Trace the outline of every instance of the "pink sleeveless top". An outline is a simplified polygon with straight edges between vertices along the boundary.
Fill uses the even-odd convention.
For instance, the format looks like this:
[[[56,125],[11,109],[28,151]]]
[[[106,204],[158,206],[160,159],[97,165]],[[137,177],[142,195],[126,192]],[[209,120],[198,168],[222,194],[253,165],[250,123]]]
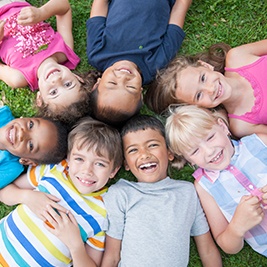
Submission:
[[[254,95],[255,99],[254,105],[250,111],[244,114],[239,116],[234,114],[228,114],[229,118],[234,118],[238,119],[254,124],[267,124],[267,72],[267,55],[261,57],[255,62],[246,66],[238,68],[225,68],[225,71],[231,72],[235,72],[247,79],[250,83],[254,91]]]

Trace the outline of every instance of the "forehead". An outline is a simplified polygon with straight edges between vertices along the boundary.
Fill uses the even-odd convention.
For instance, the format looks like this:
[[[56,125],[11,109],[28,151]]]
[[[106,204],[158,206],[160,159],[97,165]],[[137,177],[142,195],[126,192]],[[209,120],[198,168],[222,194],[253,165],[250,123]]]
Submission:
[[[160,132],[160,131],[149,128],[145,129],[142,129],[126,133],[123,137],[122,140],[123,142],[123,146],[126,147],[134,145],[137,145],[145,143],[152,141],[157,141],[166,143],[165,140],[165,139]]]

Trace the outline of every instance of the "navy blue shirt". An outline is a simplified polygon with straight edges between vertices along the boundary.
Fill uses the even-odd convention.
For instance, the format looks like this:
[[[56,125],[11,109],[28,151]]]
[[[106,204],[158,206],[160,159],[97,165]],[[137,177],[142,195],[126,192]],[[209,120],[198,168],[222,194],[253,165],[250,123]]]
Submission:
[[[102,72],[117,61],[124,60],[128,60],[134,62],[140,69],[142,73],[143,84],[147,84],[155,78],[156,71],[166,66],[169,61],[174,58],[180,47],[185,36],[184,32],[179,26],[172,24],[168,24],[172,6],[175,1],[167,0],[144,0],[112,0],[110,4],[107,17],[94,17],[87,20],[87,53],[89,64]]]

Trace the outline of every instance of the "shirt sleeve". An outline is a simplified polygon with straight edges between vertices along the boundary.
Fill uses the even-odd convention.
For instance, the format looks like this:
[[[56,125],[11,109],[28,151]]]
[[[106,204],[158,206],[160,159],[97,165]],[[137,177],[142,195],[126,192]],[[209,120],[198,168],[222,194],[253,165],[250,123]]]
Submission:
[[[33,187],[37,187],[39,182],[41,178],[45,175],[46,171],[50,169],[50,165],[40,165],[34,166],[30,165],[28,168],[27,173],[27,177],[29,182]]]
[[[106,194],[105,193],[104,200],[107,211],[108,223],[108,229],[106,233],[108,235],[111,237],[121,240],[123,235],[124,229],[125,218],[126,212],[125,214],[126,200],[122,193],[121,195],[120,192],[119,188],[116,183],[115,185],[111,186]]]

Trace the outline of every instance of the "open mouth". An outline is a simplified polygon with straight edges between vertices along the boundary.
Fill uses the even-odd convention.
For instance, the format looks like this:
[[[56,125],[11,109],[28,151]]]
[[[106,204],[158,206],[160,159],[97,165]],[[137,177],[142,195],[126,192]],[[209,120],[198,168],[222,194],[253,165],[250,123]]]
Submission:
[[[12,144],[13,145],[14,145],[15,139],[15,131],[14,126],[11,126],[8,131],[7,134],[7,138],[8,142]]]
[[[50,76],[55,74],[60,72],[58,71],[60,70],[54,69],[52,70],[47,74],[46,79],[49,79]]]
[[[119,69],[117,69],[121,72],[124,72],[129,74],[133,74],[132,73],[129,69],[123,68]]]
[[[95,181],[91,181],[85,180],[79,177],[76,178],[81,182],[79,183],[83,184],[85,186],[90,186],[96,183]]]
[[[217,156],[213,158],[210,162],[211,163],[216,163],[220,162],[223,154],[222,151],[216,155]]]
[[[219,82],[219,86],[216,97],[214,98],[216,99],[220,97],[222,93],[222,87],[220,83]]]
[[[147,163],[140,165],[139,168],[144,171],[150,171],[154,170],[157,166],[157,163]]]

